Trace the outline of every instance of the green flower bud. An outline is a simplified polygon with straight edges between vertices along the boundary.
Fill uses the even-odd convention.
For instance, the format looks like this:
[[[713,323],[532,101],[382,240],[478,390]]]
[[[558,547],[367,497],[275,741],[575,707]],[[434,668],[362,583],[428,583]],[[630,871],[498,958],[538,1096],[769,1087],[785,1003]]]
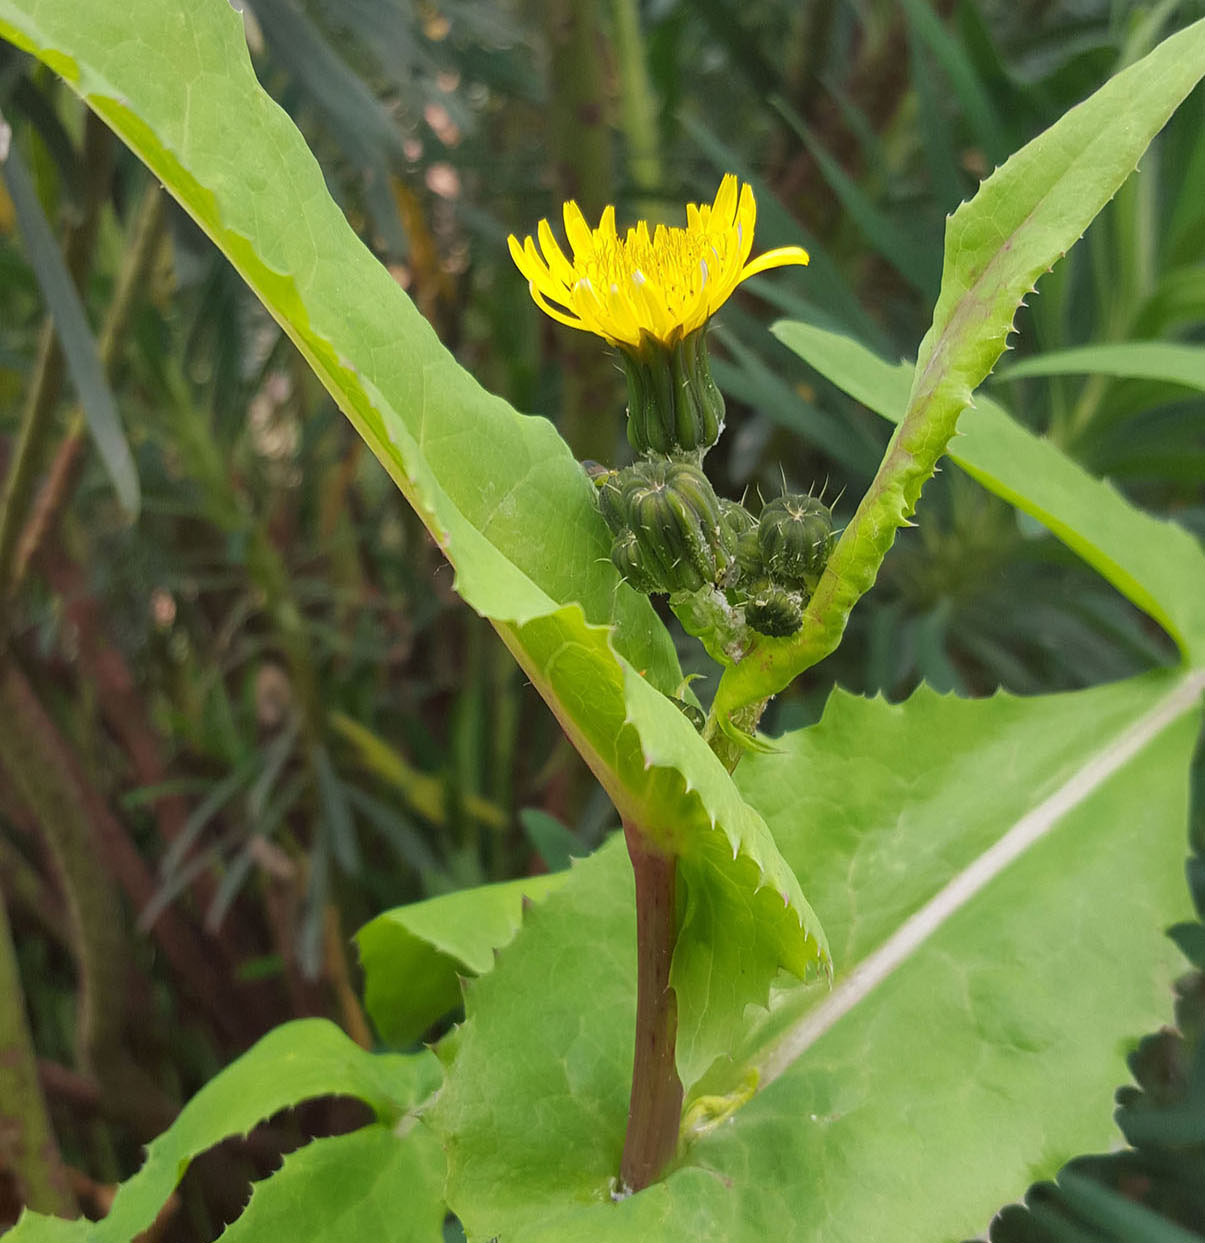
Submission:
[[[639,347],[621,346],[620,353],[627,379],[629,400],[627,433],[630,444],[643,455],[704,451],[717,441],[723,426],[724,399],[710,375],[705,325],[669,346],[646,336]]]
[[[651,594],[660,590],[655,579],[651,577],[646,570],[641,549],[634,533],[630,531],[623,531],[616,535],[611,551],[612,562],[623,578],[632,588],[645,594]]]
[[[763,509],[758,526],[758,543],[761,561],[765,571],[776,581],[794,587],[805,587],[809,592],[814,590],[827,562],[833,539],[832,515],[830,510],[817,498],[798,494],[786,494],[768,503]]]
[[[765,577],[757,541],[757,520],[739,503],[721,497],[720,503],[720,538],[725,564],[718,583],[733,604],[742,604],[744,597],[740,590],[742,584]]]
[[[802,626],[804,599],[803,593],[767,579],[753,585],[745,606],[745,619],[749,627],[761,634],[771,637],[787,637],[796,633]]]
[[[611,559],[635,587],[638,576],[647,584],[639,589],[651,592],[695,591],[715,581],[728,560],[721,541],[719,499],[701,470],[690,463],[661,458],[643,461],[611,475],[601,485],[598,493],[601,512],[616,537]]]
[[[743,537],[756,530],[757,521],[741,504],[724,498],[719,498],[721,541],[730,559],[736,555],[736,551]]]

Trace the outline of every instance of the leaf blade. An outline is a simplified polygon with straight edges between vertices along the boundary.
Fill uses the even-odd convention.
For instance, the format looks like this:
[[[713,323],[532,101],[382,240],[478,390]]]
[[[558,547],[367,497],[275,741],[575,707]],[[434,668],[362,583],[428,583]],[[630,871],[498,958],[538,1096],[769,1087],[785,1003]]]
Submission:
[[[148,1146],[146,1159],[140,1171],[120,1186],[107,1216],[91,1226],[88,1243],[126,1243],[149,1227],[193,1157],[230,1135],[245,1133],[269,1115],[308,1098],[329,1095],[351,1095],[363,1100],[391,1124],[430,1093],[439,1081],[439,1068],[428,1052],[413,1057],[368,1054],[326,1019],[295,1020],[273,1030],[196,1094],[169,1128]]]
[[[460,1001],[459,974],[484,975],[493,965],[492,953],[509,944],[521,924],[523,901],[540,901],[563,883],[569,873],[550,874],[458,891],[382,913],[359,930],[355,937],[365,975],[365,1006],[384,1040],[401,1047],[414,1043],[430,1026]]]
[[[593,856],[531,917],[492,972],[468,988],[468,1018],[432,1120],[449,1148],[449,1202],[473,1238],[514,1237],[545,1243],[573,1236],[614,1243],[635,1237],[732,1243],[786,1236],[804,1243],[882,1237],[882,1221],[907,1221],[909,1238],[963,1238],[979,1233],[996,1207],[1072,1153],[1108,1144],[1114,1130],[1107,1101],[1124,1068],[1120,1042],[1163,1018],[1179,957],[1160,932],[1169,912],[1185,906],[1181,869],[1187,764],[1200,725],[1202,675],[1164,671],[1114,685],[1056,696],[968,701],[924,691],[899,706],[836,692],[819,725],[778,740],[779,754],[751,757],[739,770],[742,788],[759,803],[793,865],[815,878],[841,971],[849,974],[937,893],[1170,696],[1175,710],[1102,780],[1066,803],[1060,820],[844,1015],[774,1082],[747,1101],[750,1074],[777,1033],[827,1003],[824,989],[784,989],[726,1067],[717,1066],[687,1102],[712,1117],[665,1180],[616,1205],[609,1198],[630,1061],[630,877],[614,849]],[[541,1025],[529,1027],[531,999],[539,999]]]
[[[922,488],[954,434],[960,415],[1005,348],[1017,306],[1042,274],[1066,252],[1127,177],[1158,130],[1205,73],[1205,21],[1197,21],[1124,70],[1007,161],[948,220],[941,291],[931,325],[921,343],[903,420],[876,478],[834,550],[796,636],[762,641],[738,664],[724,670],[712,714],[723,724],[740,708],[777,692],[836,647],[855,602],[870,588],[899,527],[913,514]]]
[[[284,1158],[283,1167],[268,1179],[255,1184],[249,1204],[221,1236],[224,1243],[245,1243],[253,1239],[321,1238],[325,1243],[357,1243],[366,1238],[379,1237],[386,1222],[390,1243],[442,1243],[445,1211],[442,1199],[443,1157],[432,1135],[419,1124],[401,1138],[382,1126],[368,1126],[344,1135],[318,1139]],[[356,1171],[356,1178],[347,1177],[349,1169]]]
[[[1199,346],[1163,341],[1123,341],[1051,351],[1012,363],[995,378],[1004,382],[1018,378],[1086,373],[1107,375],[1122,378],[1150,379],[1170,382],[1205,391],[1205,350]]]
[[[1038,520],[1169,633],[1191,664],[1205,663],[1205,551],[1186,529],[1138,510],[1108,482],[1094,478],[1051,443],[1020,426],[997,402],[982,396],[960,421],[960,435],[950,444],[949,457],[982,485]],[[775,325],[775,334],[836,385],[882,416],[898,424],[907,400],[909,366],[889,364],[853,340],[799,322]]]

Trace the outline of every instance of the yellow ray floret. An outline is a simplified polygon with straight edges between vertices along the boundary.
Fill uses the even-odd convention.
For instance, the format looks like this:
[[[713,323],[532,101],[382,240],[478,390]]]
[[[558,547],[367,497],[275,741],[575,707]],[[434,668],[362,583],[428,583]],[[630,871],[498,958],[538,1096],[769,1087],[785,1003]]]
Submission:
[[[572,260],[566,257],[546,220],[539,221],[536,238],[508,237],[510,251],[538,306],[552,318],[571,327],[597,334],[613,345],[638,348],[647,337],[669,346],[703,326],[745,279],[777,266],[808,264],[809,254],[797,245],[775,249],[750,261],[757,207],[751,187],[726,174],[711,205],[688,204],[686,228],[657,225],[654,231],[642,220],[620,237],[616,230],[614,206],[605,208],[597,228],[591,229],[575,201],[564,203],[563,217]]]

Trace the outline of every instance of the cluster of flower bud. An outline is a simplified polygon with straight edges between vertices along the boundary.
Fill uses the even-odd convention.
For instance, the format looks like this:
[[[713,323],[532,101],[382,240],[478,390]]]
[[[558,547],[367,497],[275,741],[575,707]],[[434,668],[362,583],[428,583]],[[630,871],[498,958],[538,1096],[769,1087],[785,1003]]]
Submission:
[[[731,606],[742,609],[746,624],[757,633],[777,637],[789,636],[800,629],[804,608],[826,564],[833,540],[832,512],[815,496],[787,493],[766,504],[758,520],[740,503],[718,497],[700,466],[683,457],[651,456],[621,470],[593,470],[600,508],[613,536],[612,562],[632,587],[647,594],[694,593],[719,589]]]
[[[767,503],[757,519],[740,503],[718,497],[702,468],[703,457],[718,438],[723,427],[724,401],[709,372],[705,325],[668,344],[644,334],[639,345],[619,345],[628,385],[628,440],[641,456],[633,465],[615,470],[587,463],[604,518],[613,536],[611,560],[630,586],[649,595],[667,593],[687,628],[726,652],[729,638],[751,630],[766,636],[786,637],[800,630],[805,607],[823,571],[833,543],[832,513],[817,496],[787,493]]]
[[[765,504],[755,528],[742,538],[737,560],[741,570],[741,581],[734,585],[740,594],[747,625],[759,633],[781,638],[796,633],[802,625],[803,611],[825,568],[834,538],[831,510],[816,496],[787,493]]]

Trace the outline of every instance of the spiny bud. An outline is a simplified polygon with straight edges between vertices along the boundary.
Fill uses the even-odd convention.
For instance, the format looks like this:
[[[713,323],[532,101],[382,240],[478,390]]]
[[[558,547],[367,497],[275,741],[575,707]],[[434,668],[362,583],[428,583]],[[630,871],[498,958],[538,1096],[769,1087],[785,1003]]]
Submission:
[[[716,442],[723,427],[724,399],[711,377],[706,342],[706,326],[690,333],[671,346],[647,337],[639,347],[621,347],[620,353],[628,383],[628,440],[639,453],[652,454],[704,451]]]
[[[761,634],[771,637],[787,637],[796,633],[802,626],[804,600],[803,593],[767,579],[752,585],[745,606],[745,619],[749,627]]]
[[[794,587],[813,591],[827,562],[832,543],[833,529],[831,511],[816,497],[799,494],[785,494],[768,503],[763,509],[758,526],[758,542],[761,559],[766,572],[776,581]]]
[[[720,531],[720,503],[709,481],[699,468],[686,462],[662,458],[643,461],[610,475],[602,483],[597,494],[603,515],[616,538],[611,558],[633,585],[647,592],[695,591],[714,582],[727,562]]]

